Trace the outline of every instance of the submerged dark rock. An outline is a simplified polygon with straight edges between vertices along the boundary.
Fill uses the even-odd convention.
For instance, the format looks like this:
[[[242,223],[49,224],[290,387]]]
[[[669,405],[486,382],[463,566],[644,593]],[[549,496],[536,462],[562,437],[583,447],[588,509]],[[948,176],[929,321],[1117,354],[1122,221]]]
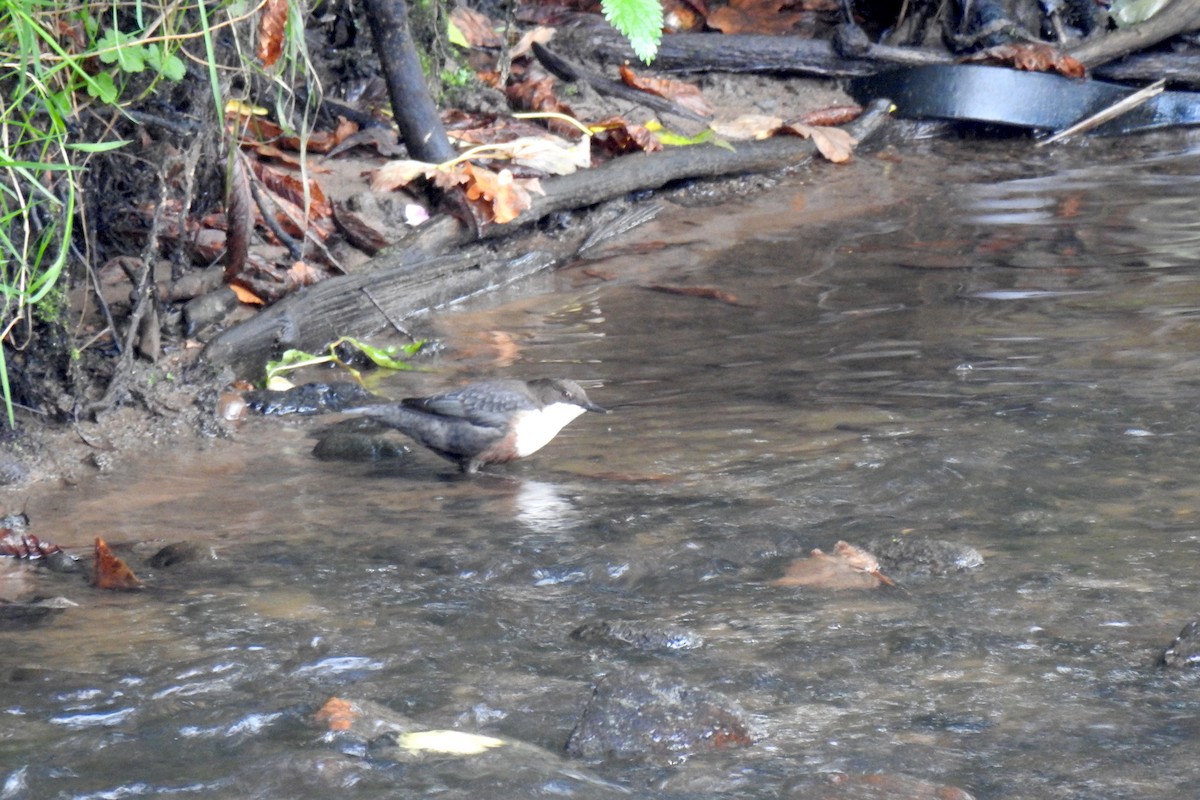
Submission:
[[[317,441],[313,449],[314,458],[325,461],[371,462],[388,461],[405,458],[412,452],[408,447],[391,439],[383,428],[378,424],[366,419],[351,419],[335,425],[317,433]]]
[[[334,411],[378,399],[358,384],[351,381],[335,381],[327,383],[307,383],[284,390],[255,390],[246,393],[247,407],[259,413],[272,415],[293,414],[314,414],[326,411]]]
[[[591,759],[666,757],[701,751],[746,746],[753,741],[744,712],[731,700],[716,692],[687,685],[675,677],[659,675],[615,674],[603,678],[595,688],[578,724],[569,737],[566,748],[569,755]]]
[[[28,602],[13,602],[0,599],[0,630],[17,630],[35,627],[49,621],[63,612],[67,608],[74,607],[78,604],[65,598],[57,597],[53,598],[37,598]]]
[[[147,561],[148,565],[154,568],[170,568],[203,558],[211,557],[211,549],[199,543],[190,541],[181,541],[166,545],[153,554]]]
[[[978,551],[965,544],[922,537],[895,536],[873,538],[865,547],[876,556],[884,573],[897,578],[908,578],[928,576],[941,576],[982,566],[984,561]]]
[[[1176,638],[1160,653],[1154,665],[1159,668],[1192,668],[1200,666],[1200,621],[1194,620],[1186,624]]]

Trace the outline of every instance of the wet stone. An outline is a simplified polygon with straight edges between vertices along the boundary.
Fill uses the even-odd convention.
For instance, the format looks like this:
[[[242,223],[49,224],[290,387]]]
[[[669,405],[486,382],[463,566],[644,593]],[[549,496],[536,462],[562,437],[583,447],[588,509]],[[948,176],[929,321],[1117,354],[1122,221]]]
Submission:
[[[0,600],[0,630],[18,630],[42,625],[62,613],[64,609],[78,605],[64,598],[39,598],[29,602],[13,602]]]
[[[648,621],[595,620],[582,625],[571,632],[570,637],[577,641],[591,645],[629,648],[642,651],[672,651],[696,649],[703,646],[703,638],[689,631]]]
[[[104,474],[111,472],[115,463],[115,457],[113,453],[109,452],[94,452],[91,457],[92,464],[98,471]]]
[[[80,563],[78,558],[60,550],[49,554],[45,558],[44,563],[47,569],[53,572],[62,573],[72,573],[80,571]]]
[[[313,414],[325,411],[335,411],[379,399],[352,381],[337,381],[326,383],[307,383],[284,390],[257,390],[245,393],[248,408],[261,414],[281,415],[286,414]]]
[[[979,567],[984,563],[982,556],[972,547],[959,543],[920,537],[908,537],[893,536],[876,538],[866,543],[866,549],[875,555],[883,572],[889,576],[907,578],[929,576],[942,576]]]
[[[590,759],[667,757],[701,751],[747,746],[753,741],[744,713],[733,701],[715,692],[687,685],[677,678],[663,675],[614,675],[603,678],[596,687],[567,743],[567,752],[573,756]]]
[[[1195,620],[1186,624],[1174,641],[1161,652],[1155,663],[1155,667],[1172,669],[1191,668],[1200,667],[1200,622]]]
[[[188,541],[182,541],[165,545],[147,560],[147,564],[153,568],[170,568],[208,557],[211,551],[199,543]]]
[[[348,420],[346,424],[334,426],[321,433],[313,449],[314,458],[325,461],[371,462],[396,460],[404,458],[411,454],[411,450],[403,445],[392,440],[369,420]],[[367,425],[366,429],[355,429],[360,425]]]
[[[7,530],[18,534],[26,532],[28,530],[30,523],[29,517],[23,512],[5,514],[0,520],[0,529]]]
[[[25,463],[7,454],[0,454],[0,486],[8,486],[23,483],[30,478],[30,469]]]
[[[822,800],[973,800],[973,795],[957,787],[934,783],[912,776],[895,773],[877,773],[858,775],[837,772],[806,779],[790,787],[784,796],[790,800],[806,800],[810,798]]]

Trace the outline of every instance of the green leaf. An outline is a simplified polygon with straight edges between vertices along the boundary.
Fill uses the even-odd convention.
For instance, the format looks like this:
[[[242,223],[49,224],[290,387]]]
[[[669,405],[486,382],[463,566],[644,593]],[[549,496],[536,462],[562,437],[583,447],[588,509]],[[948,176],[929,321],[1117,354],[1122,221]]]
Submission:
[[[69,143],[64,146],[68,149],[83,152],[94,153],[111,151],[129,144],[131,140],[119,140],[115,141],[95,142]]]
[[[147,48],[137,43],[133,37],[114,28],[110,28],[105,33],[95,44],[100,51],[99,56],[101,62],[107,64],[116,64],[121,71],[133,73],[140,72],[145,69]]]
[[[627,38],[636,55],[645,63],[649,64],[655,56],[662,36],[663,18],[663,10],[660,0],[602,0],[602,6],[606,20]]]
[[[186,76],[186,65],[184,61],[176,55],[172,53],[166,55],[161,67],[161,74],[170,80],[178,82],[183,80]]]
[[[1130,27],[1145,21],[1159,12],[1167,5],[1167,0],[1116,0],[1111,4],[1110,15],[1118,27]]]
[[[346,336],[342,341],[356,348],[375,364],[382,368],[396,370],[411,370],[412,366],[401,358],[409,358],[414,355],[425,345],[425,341],[421,340],[411,344],[399,346],[395,345],[384,348],[375,347]]]
[[[357,349],[379,367],[394,370],[412,370],[412,366],[402,359],[412,356],[426,344],[423,340],[406,345],[381,348],[368,345],[351,337],[343,337],[328,345],[329,355],[317,355],[294,349],[286,350],[278,361],[271,361],[266,364],[266,383],[269,387],[279,384],[283,379],[283,374],[300,368],[322,364],[334,363],[349,371],[354,379],[362,383],[358,372],[341,361],[335,354],[335,349],[342,344],[347,344]]]
[[[71,104],[72,96],[68,91],[64,90],[47,94],[43,97],[49,112],[62,120],[70,116],[72,106]],[[93,98],[97,95],[92,94]]]
[[[92,76],[87,85],[88,94],[92,97],[98,99],[105,104],[112,104],[116,102],[118,94],[112,75],[106,72],[102,72]]]
[[[186,66],[182,60],[173,54],[167,52],[162,44],[155,46],[148,46],[144,48],[144,52],[147,64],[160,75],[172,81],[181,81],[186,74]]]
[[[470,45],[464,34],[452,20],[447,22],[447,34],[449,42],[454,45],[461,47],[465,49],[470,49]]]
[[[663,146],[688,146],[708,143],[732,151],[736,150],[728,141],[718,135],[709,127],[694,136],[689,137],[666,130],[656,131],[655,136]]]

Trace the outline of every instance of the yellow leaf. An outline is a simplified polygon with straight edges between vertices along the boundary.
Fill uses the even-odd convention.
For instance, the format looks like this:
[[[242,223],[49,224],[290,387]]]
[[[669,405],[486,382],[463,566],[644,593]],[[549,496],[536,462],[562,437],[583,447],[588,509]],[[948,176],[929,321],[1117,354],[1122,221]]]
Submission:
[[[416,752],[432,752],[456,755],[474,755],[482,753],[490,749],[504,745],[504,741],[492,737],[451,730],[430,730],[425,731],[405,733],[398,738],[398,745],[403,749]]]

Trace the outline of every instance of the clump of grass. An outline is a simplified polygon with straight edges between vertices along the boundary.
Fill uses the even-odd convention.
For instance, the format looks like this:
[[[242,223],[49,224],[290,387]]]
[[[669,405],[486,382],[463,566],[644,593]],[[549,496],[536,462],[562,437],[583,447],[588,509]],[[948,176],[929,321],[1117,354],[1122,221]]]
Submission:
[[[92,105],[118,106],[131,76],[148,71],[154,78],[139,83],[150,88],[160,79],[180,80],[187,71],[171,29],[178,12],[155,8],[138,0],[125,7],[62,4],[51,0],[0,0],[0,343],[0,391],[9,428],[15,426],[6,352],[31,346],[36,338],[34,319],[51,320],[64,308],[60,300],[76,227],[77,204],[87,157],[122,146],[122,141],[79,141],[76,126],[84,107]],[[101,16],[92,16],[95,8],[105,9]]]

